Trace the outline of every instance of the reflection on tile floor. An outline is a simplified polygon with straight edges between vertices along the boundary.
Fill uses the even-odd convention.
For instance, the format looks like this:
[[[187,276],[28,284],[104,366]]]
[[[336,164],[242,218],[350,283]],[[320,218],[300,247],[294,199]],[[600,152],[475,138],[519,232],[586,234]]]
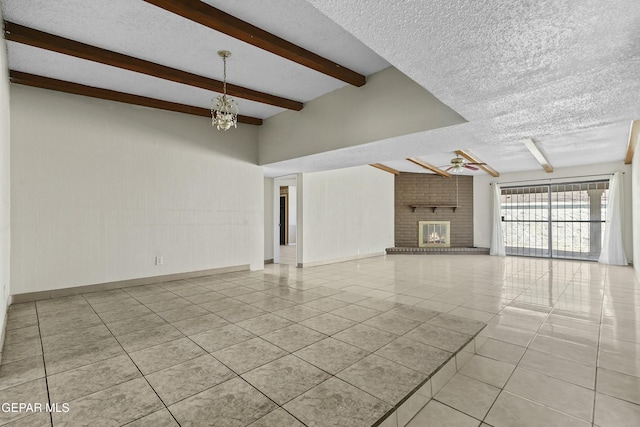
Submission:
[[[551,425],[640,426],[640,285],[632,269],[586,262],[487,256],[410,256],[395,255],[302,269],[270,264],[261,272],[242,272],[86,294],[11,306],[9,312],[0,372],[0,402],[69,403],[70,411],[52,414],[0,411],[0,425],[120,425],[143,426],[207,425],[297,426],[312,425],[368,426],[376,422],[444,362],[448,363],[380,425],[387,427],[441,425],[470,426]],[[487,323],[475,340],[476,354],[460,353],[451,360],[450,355],[481,329]]]

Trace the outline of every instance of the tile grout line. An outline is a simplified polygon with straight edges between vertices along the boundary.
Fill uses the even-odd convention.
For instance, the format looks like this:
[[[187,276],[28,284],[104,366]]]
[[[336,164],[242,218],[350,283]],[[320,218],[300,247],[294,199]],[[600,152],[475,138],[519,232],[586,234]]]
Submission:
[[[51,400],[49,386],[48,376],[47,372],[46,361],[44,351],[44,346],[42,340],[40,325],[40,316],[38,310],[37,304],[38,303],[34,302],[34,308],[36,312],[36,316],[38,324],[38,332],[42,351],[42,355],[44,374],[45,383],[47,391],[47,399],[49,404],[51,405]],[[54,425],[53,420],[53,413],[49,411],[49,418],[52,426]]]
[[[295,357],[301,360],[306,363],[309,363],[319,369],[325,372],[330,375],[330,378],[336,378],[340,380],[345,381],[345,383],[349,384],[354,387],[355,387],[369,395],[379,400],[381,400],[375,396],[371,395],[370,393],[351,383],[344,380],[329,372],[325,371],[322,368],[315,365],[313,363],[307,362],[297,356],[291,352],[281,347],[276,344],[269,341],[257,335],[256,336],[256,337],[264,340],[275,346],[280,348],[288,353],[287,355],[290,355]],[[207,352],[209,354],[233,372],[240,378],[246,382],[252,387],[255,388],[255,387],[241,376],[243,375],[238,373],[230,367],[225,364],[221,361],[216,358],[211,353]],[[308,347],[316,343],[317,343],[317,341],[315,342],[307,345],[295,351],[298,351]],[[269,361],[259,366],[252,368],[256,369],[260,367],[273,362],[273,361]],[[236,323],[232,322],[229,323],[244,329],[246,329],[241,326],[240,326]],[[322,339],[331,338],[331,336],[330,335],[322,334],[326,337]],[[283,407],[275,402],[274,402],[278,407],[286,411]],[[276,314],[273,312],[267,312],[269,313],[279,317],[283,317]],[[205,351],[208,351],[196,343],[194,342],[197,345]],[[367,356],[374,354],[374,353],[367,351],[368,355]],[[274,360],[274,361],[282,358],[287,356],[286,355],[278,358]],[[356,326],[357,324],[361,324],[364,322],[357,322],[356,320]],[[294,325],[301,323],[299,322],[295,322],[294,320]],[[297,396],[289,400],[292,400],[300,396]],[[302,304],[296,304],[296,306],[303,305],[304,303]],[[421,324],[425,324],[427,322],[420,322]],[[283,318],[283,319],[291,321],[290,319]],[[300,395],[304,394],[306,391],[300,394]],[[379,313],[383,315],[384,312]],[[250,320],[251,318],[249,319],[244,319],[246,320]],[[246,342],[248,340],[246,340],[242,342]],[[393,408],[396,405],[392,405]],[[226,348],[231,347],[230,345]],[[278,330],[282,329],[284,328],[280,328]],[[249,332],[253,334],[250,330]],[[386,358],[385,358],[387,360],[391,360]],[[440,312],[437,314],[441,314]],[[258,317],[260,316],[256,316],[254,317]],[[188,336],[186,337],[190,339]],[[455,353],[454,356],[452,357],[455,357]],[[409,369],[411,368],[406,367]],[[260,392],[263,394],[265,393]],[[185,399],[188,398],[187,396]],[[325,313],[320,313],[323,314]],[[350,320],[352,319],[347,319]],[[217,328],[212,328],[215,329]],[[240,344],[242,343],[237,343]],[[236,345],[238,344],[233,344]],[[393,362],[396,363],[398,362]],[[327,380],[323,381],[324,382]]]
[[[596,358],[596,366],[600,357],[600,349],[603,337],[602,332],[602,324],[604,313],[605,312],[601,311],[600,315],[600,321],[598,333],[598,343],[596,346],[597,353]],[[545,316],[541,323],[540,323],[535,331],[533,331],[533,336],[532,340],[536,338],[535,337],[539,336],[540,333],[542,333],[542,328],[544,327],[545,323],[549,321],[550,317],[553,312],[554,308],[553,308],[548,312],[546,314],[546,318]],[[531,341],[530,341],[525,348],[525,352],[523,354],[515,364],[516,369],[520,364],[521,363],[523,358],[526,353],[526,351],[530,350]],[[291,302],[293,302],[297,304],[304,304],[304,302],[303,301],[291,300]],[[594,421],[595,413],[595,400],[594,403],[594,410],[592,413],[592,421]],[[495,400],[487,412],[487,415],[495,404]],[[574,277],[578,274],[580,270],[578,269],[577,271],[573,272]],[[568,292],[565,287],[565,289],[562,294],[561,292],[561,297]],[[602,309],[604,305],[604,299],[603,299],[600,304],[602,310]],[[509,377],[509,378],[505,384],[505,386],[513,375],[513,371]],[[40,335],[41,345],[43,348],[43,345],[42,336]],[[179,295],[176,295],[177,298],[186,298]],[[571,318],[570,313],[565,313],[570,317],[567,317],[567,319]],[[273,312],[266,312],[263,314],[273,314]],[[320,310],[323,311],[325,315],[327,313],[331,314],[331,312],[324,312],[324,310]],[[257,289],[251,288],[252,289],[259,292],[261,290]],[[504,388],[500,388],[500,392],[504,391]],[[229,324],[232,324],[237,325],[237,323],[230,322],[232,323]],[[354,302],[356,303],[351,303],[354,304],[359,304],[359,302]],[[555,308],[557,305],[557,301],[554,305]],[[363,322],[359,322],[355,324],[360,324]],[[595,395],[596,391],[594,389],[594,397]],[[537,403],[539,403],[533,400],[532,401],[532,402]],[[561,409],[559,412],[564,413]],[[152,311],[152,313],[156,314],[157,315],[158,314]],[[39,315],[38,317],[38,321],[40,321]],[[44,349],[43,351],[43,359],[44,357]],[[297,325],[301,322],[296,322]],[[244,303],[244,301],[238,300],[240,301]],[[560,316],[563,313],[559,313]],[[330,337],[332,336],[330,335],[326,335]],[[571,274],[570,270],[568,273]],[[231,298],[236,298],[234,297],[228,297]],[[39,333],[40,334],[40,329],[39,327]],[[532,285],[529,285],[529,289],[530,287]],[[281,408],[282,407],[278,405],[278,407],[280,407]],[[460,412],[464,413],[465,412],[459,411]],[[484,418],[486,419],[486,414]],[[166,292],[170,292],[172,291],[168,291]],[[596,302],[596,306],[598,305]],[[104,325],[104,321],[102,321],[103,323]],[[555,353],[551,353],[549,354],[553,354]],[[550,378],[554,378],[556,377],[552,377]],[[170,324],[169,322],[166,323]],[[449,405],[444,404],[447,406]],[[144,304],[143,304],[143,305],[147,306]],[[568,309],[567,309],[567,310],[571,311]],[[38,326],[40,327],[40,324]],[[188,337],[187,337],[187,338],[191,339]],[[571,302],[570,300],[569,303]],[[597,370],[597,365],[596,368]],[[515,367],[514,369],[515,372]],[[530,400],[532,399],[527,399]],[[546,405],[541,405],[544,406]]]
[[[455,411],[464,415],[472,418],[480,423],[480,424],[485,423],[486,425],[486,423],[483,419],[479,419],[474,416],[454,407],[449,404],[446,403],[439,400],[434,397],[432,397],[427,403],[427,404],[432,401],[435,401],[450,408]],[[419,412],[423,409],[425,408],[423,406]],[[497,400],[498,395],[494,401]],[[445,384],[442,388],[444,388]]]
[[[598,340],[596,350],[595,374],[594,377],[594,395],[593,399],[592,420],[592,426],[595,426],[595,421],[597,398],[597,388],[599,372],[598,371],[598,364],[600,356],[600,347],[602,335],[602,325],[604,316],[605,290],[604,283],[603,286],[603,296],[600,308],[600,319],[598,327]],[[605,277],[609,277],[609,270],[608,265],[606,269],[607,273]]]
[[[561,294],[554,306],[549,313],[545,319],[540,325],[536,331],[534,337],[531,341],[532,342],[538,334],[543,325],[544,325],[551,315],[555,306],[559,300],[562,295],[566,292],[566,288]],[[526,399],[533,402],[543,406],[559,412],[569,416],[577,419],[581,419],[581,418],[558,409],[553,408],[531,399],[525,398]],[[599,326],[598,343],[596,347],[597,351],[596,360],[596,373],[597,371],[597,359],[599,356],[599,351],[600,334],[602,319],[602,312],[601,310]],[[592,412],[592,420],[590,424],[594,425],[595,417],[595,383],[593,388],[594,396],[594,406]],[[551,378],[563,381],[563,380],[545,374],[541,374]],[[571,282],[576,275],[577,275],[577,271],[573,273],[572,278],[569,282]],[[585,390],[590,390],[589,388],[578,385],[577,386],[587,389]],[[517,370],[517,368],[524,354],[516,366]],[[604,298],[601,304],[604,305]],[[529,346],[527,346],[527,350],[525,352],[529,350]],[[515,395],[523,398],[523,396]],[[566,360],[571,360],[570,358]],[[520,369],[525,369],[524,367]],[[584,420],[582,421],[589,422]],[[554,354],[548,353],[552,355]],[[583,362],[578,362],[581,363]],[[515,373],[515,368],[514,371]],[[534,372],[536,371],[531,371]],[[506,382],[505,385],[506,387]],[[502,394],[502,389],[501,392]]]
[[[174,415],[169,409],[167,405],[155,389],[149,382],[138,366],[133,360],[130,355],[122,345],[119,341],[118,342],[125,352],[131,361],[138,370],[149,386],[154,392],[164,407],[174,420],[179,427],[181,425]],[[230,379],[220,383],[207,388],[177,401],[172,404],[175,404],[189,398],[197,394],[210,389],[226,382],[230,380]],[[136,298],[132,296],[137,301],[148,309],[154,314],[158,316],[169,325],[173,326],[171,323],[166,321],[165,319],[158,315],[158,313],[150,309],[147,305]],[[207,353],[213,357],[206,349],[202,348],[199,344],[195,342],[188,336],[180,331],[179,331],[183,336]],[[162,288],[167,292],[169,292],[176,296],[176,298],[184,298],[177,294],[172,291]],[[214,359],[221,363],[225,367],[233,372],[239,377],[236,372],[232,370],[227,366],[223,363],[214,357]],[[179,362],[178,364],[169,366],[163,369],[166,369],[180,364]],[[184,363],[188,361],[193,360],[199,356],[193,358],[186,361],[180,362]],[[117,337],[113,336],[117,341]],[[147,348],[154,347],[152,346],[146,347]],[[106,324],[104,325],[108,328]],[[110,329],[111,334],[113,334]],[[162,371],[160,370],[154,372]]]
[[[185,400],[203,392],[211,389],[227,382],[233,379],[237,378],[243,381],[251,387],[261,394],[266,398],[275,404],[278,408],[283,410],[289,414],[305,426],[307,425],[304,423],[288,411],[285,408],[274,401],[260,390],[254,386],[245,379],[238,373],[229,366],[222,361],[218,359],[212,354],[199,344],[191,339],[189,335],[184,336],[197,346],[202,349],[205,353],[213,358],[232,372],[236,375],[234,378],[231,378],[220,383],[212,386],[188,396],[173,403],[172,405]],[[289,355],[295,356],[290,352],[268,341],[264,339],[263,340],[279,348],[288,353],[288,354],[284,355],[273,360],[274,361],[267,362],[252,369],[256,369],[267,364],[280,359]],[[245,329],[233,322],[229,322],[230,325],[234,325],[239,327],[253,334],[257,338],[262,339],[260,336],[256,335],[252,332]],[[258,419],[257,421],[272,412],[269,412]],[[240,344],[244,342],[249,341],[247,340],[241,342],[233,345]],[[207,331],[219,328],[217,327],[207,330]],[[167,410],[173,415],[167,406]],[[232,346],[228,346],[223,348],[228,348]],[[249,320],[248,318],[244,320]],[[201,332],[206,332],[205,330]],[[192,358],[188,360],[193,360]],[[216,313],[211,313],[214,314]],[[260,316],[255,316],[258,317]],[[254,338],[249,338],[252,339]],[[185,362],[180,362],[183,363]],[[177,365],[172,365],[175,366]],[[247,371],[248,372],[251,370]],[[164,400],[163,403],[164,405]]]
[[[500,391],[496,397],[496,398],[487,411],[485,415],[481,421],[485,423],[488,416],[491,410],[495,404],[502,393],[505,392],[505,388],[508,383],[518,367],[524,356],[529,349],[529,347],[533,342],[538,334],[538,333],[542,327],[549,318],[557,302],[550,309],[545,318],[534,332],[534,334],[530,341],[527,344],[525,351],[516,364],[513,370],[505,382],[503,387],[500,388]],[[541,405],[546,407],[546,405],[542,405],[541,403],[532,401]],[[525,289],[520,295],[526,291]],[[503,308],[501,312],[505,309]],[[525,397],[519,396],[523,398]]]
[[[491,404],[488,409],[481,421],[481,422],[486,423],[486,418],[493,407],[498,398],[502,393],[506,385],[522,360],[528,349],[528,345],[525,350],[518,360],[518,361],[515,365],[513,372],[511,373],[509,377],[506,381],[503,387],[501,387],[499,392],[496,397]],[[469,377],[463,373],[459,373],[462,375],[475,380],[480,381],[472,377]],[[491,385],[482,381],[485,384]],[[492,360],[498,360],[494,359],[488,358]],[[484,356],[480,355],[482,357],[488,357]]]
[[[278,409],[281,409],[301,423],[303,426],[307,427],[307,425],[300,420],[293,414],[284,408],[284,405],[280,405],[260,390],[254,386],[240,375],[238,375],[238,378],[245,382],[248,385],[257,391],[261,394],[266,398],[275,404]],[[255,422],[259,421],[261,419],[269,415],[272,411],[271,411],[258,418]],[[295,397],[284,403],[288,403],[306,392],[306,391]],[[324,383],[326,380],[320,383],[320,384]],[[281,356],[284,357],[286,356]]]
[[[273,402],[278,408],[280,408],[288,413],[293,417],[297,419],[293,414],[291,414],[285,409],[277,403],[267,396],[261,391],[252,385],[246,380],[237,372],[220,360],[216,358],[213,354],[196,342],[192,340],[190,336],[185,334],[180,331],[184,336],[186,338],[191,342],[201,349],[208,355],[235,374],[235,377],[226,380],[212,386],[199,391],[191,395],[185,397],[171,404],[173,405],[190,398],[198,394],[211,389],[227,382],[233,379],[237,378],[243,381],[261,394],[266,398]],[[142,375],[145,379],[149,385],[154,391],[167,410],[179,426],[180,424],[163,400],[160,397],[157,393],[155,389],[148,381],[142,372],[140,371]],[[179,363],[163,369],[166,369],[175,366],[188,361],[193,360],[201,356],[198,356],[191,359]],[[247,330],[240,326],[238,326],[236,322],[232,322],[228,321],[230,325],[234,325],[239,327],[242,329]],[[218,327],[206,330],[200,332],[206,332],[226,325],[223,325]],[[252,333],[253,332],[246,330],[251,333],[257,338],[261,338],[259,336]],[[291,353],[284,349],[281,349],[289,354],[286,354],[291,356]],[[171,291],[167,291],[173,293],[178,297],[183,298]],[[216,313],[211,312],[207,310],[211,315]],[[266,364],[272,362],[268,362],[259,366],[263,366]],[[158,315],[159,314],[151,310],[154,314]],[[239,343],[238,344],[248,341],[248,339]],[[286,356],[286,355],[275,359],[276,360]],[[148,308],[145,304],[139,301],[143,305]],[[166,323],[171,325],[170,321]],[[269,414],[265,414],[262,418]],[[132,359],[133,364],[135,365],[135,363]],[[200,315],[195,317],[201,317]],[[157,373],[162,370],[158,370]],[[226,297],[229,298],[234,298],[232,297]],[[215,290],[211,292],[216,292]],[[249,320],[248,318],[244,320]],[[137,365],[135,366],[139,369]],[[276,344],[270,343],[274,345]],[[227,348],[232,346],[228,346]],[[129,355],[129,353],[126,354]],[[259,316],[254,316],[257,317]]]
[[[95,310],[94,308],[84,295],[82,296],[93,311],[98,317],[102,322],[102,323],[109,331],[118,344],[127,356],[131,362],[136,368],[142,377],[158,398],[160,402],[171,416],[176,422],[180,427],[180,424],[168,408],[164,402],[160,397],[155,389],[151,385],[138,366],[127,351],[122,345],[113,332]],[[125,424],[125,425],[143,418],[154,413],[155,411],[144,415]],[[101,389],[97,392],[102,391]],[[117,355],[113,357],[118,357]],[[140,302],[137,299],[136,301]],[[118,385],[120,384],[116,384],[116,386]],[[119,383],[122,384],[124,383]],[[105,390],[107,389],[102,389]]]

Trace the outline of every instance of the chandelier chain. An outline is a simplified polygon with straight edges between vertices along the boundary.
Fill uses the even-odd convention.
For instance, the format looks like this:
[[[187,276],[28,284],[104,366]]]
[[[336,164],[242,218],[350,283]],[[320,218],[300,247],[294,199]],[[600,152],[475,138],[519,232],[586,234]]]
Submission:
[[[226,95],[226,61],[227,57],[225,56],[223,56],[223,94]]]

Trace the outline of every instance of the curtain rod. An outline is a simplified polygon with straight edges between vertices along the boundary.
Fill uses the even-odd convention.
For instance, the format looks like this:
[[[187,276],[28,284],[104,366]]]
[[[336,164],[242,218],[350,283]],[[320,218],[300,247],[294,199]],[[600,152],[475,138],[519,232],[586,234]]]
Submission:
[[[611,176],[615,173],[607,173],[605,174],[586,175],[580,176],[565,177],[551,178],[533,179],[527,180],[512,181],[504,182],[498,182],[499,185],[506,184],[514,183],[535,182],[533,181],[541,182],[555,180],[562,180],[580,178],[590,178],[602,176]],[[492,185],[495,183],[491,183],[488,185]],[[625,171],[620,173],[625,174]]]

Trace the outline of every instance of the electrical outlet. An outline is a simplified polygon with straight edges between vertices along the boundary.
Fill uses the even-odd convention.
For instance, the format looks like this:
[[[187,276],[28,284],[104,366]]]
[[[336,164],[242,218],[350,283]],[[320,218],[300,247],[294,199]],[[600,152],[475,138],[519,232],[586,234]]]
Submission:
[[[163,257],[161,256],[156,256],[155,259],[155,265],[163,265]]]

